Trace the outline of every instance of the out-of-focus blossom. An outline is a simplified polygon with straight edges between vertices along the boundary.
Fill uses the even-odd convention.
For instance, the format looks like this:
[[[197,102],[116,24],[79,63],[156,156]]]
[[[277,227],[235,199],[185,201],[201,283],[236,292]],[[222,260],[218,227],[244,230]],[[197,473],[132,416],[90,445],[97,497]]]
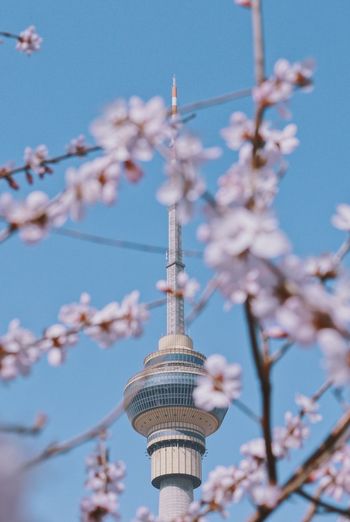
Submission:
[[[19,34],[16,45],[16,49],[30,56],[33,52],[39,51],[40,47],[43,40],[38,34],[34,25],[31,25]]]
[[[120,339],[131,337],[136,337],[142,334],[144,322],[148,319],[149,314],[144,304],[139,303],[139,291],[134,291],[125,297],[121,303],[113,302],[98,311],[93,315],[90,326],[86,329],[86,333],[95,340],[103,348],[107,348]]]
[[[177,289],[171,288],[165,280],[161,280],[157,282],[156,287],[162,292],[178,297],[182,297],[189,300],[192,300],[199,289],[199,285],[196,279],[190,278],[186,272],[180,272],[177,276]]]
[[[335,385],[342,386],[350,382],[350,350],[347,342],[340,333],[333,329],[324,329],[319,334],[318,339],[325,357],[324,364],[330,378]]]
[[[59,366],[64,362],[67,348],[76,344],[78,340],[77,334],[70,332],[63,324],[55,324],[45,330],[43,338],[40,342],[40,348],[48,354],[48,361],[53,366]]]
[[[45,162],[49,158],[47,146],[43,145],[39,145],[35,150],[29,147],[26,147],[24,153],[24,161],[27,169],[32,171],[36,173],[42,177],[47,173],[51,173],[51,170]]]
[[[110,515],[115,519],[119,519],[119,496],[124,490],[125,467],[124,463],[119,461],[114,463],[109,461],[108,454],[103,441],[101,441],[96,452],[87,459],[87,467],[88,477],[85,484],[86,488],[91,491],[91,495],[82,499],[81,504],[81,508],[82,522],[101,522]]]
[[[136,515],[132,522],[156,522],[156,518],[147,507],[141,507],[137,509]]]
[[[99,202],[109,205],[115,202],[120,176],[120,168],[119,163],[111,161],[110,157],[104,156],[82,164],[78,169],[71,168],[66,171],[66,192],[64,198],[65,202],[69,208],[71,216],[74,220],[82,219],[86,205],[90,205]]]
[[[249,252],[259,258],[267,259],[279,256],[287,252],[289,248],[288,242],[285,236],[278,228],[278,224],[276,220],[271,214],[265,213],[255,213],[243,208],[236,208],[226,212],[221,216],[214,216],[210,223],[200,227],[199,232],[200,239],[208,243],[205,252],[205,257],[209,264],[213,266],[218,266],[228,258],[232,259],[237,256],[245,254]]]
[[[169,152],[166,168],[167,180],[158,191],[157,197],[160,202],[168,207],[177,204],[179,222],[186,223],[192,215],[194,202],[205,192],[205,182],[199,175],[199,167],[208,160],[216,159],[221,153],[220,149],[216,147],[205,149],[198,138],[189,134],[185,134],[178,137],[173,143],[173,147]]]
[[[248,8],[252,7],[252,0],[234,0],[234,3],[240,6],[246,7]]]
[[[303,415],[306,415],[310,422],[314,423],[318,422],[322,420],[322,416],[318,412],[319,408],[319,404],[315,400],[311,398],[301,394],[297,394],[295,400],[296,403],[300,408]]]
[[[193,392],[193,396],[196,406],[205,410],[209,411],[215,408],[227,408],[233,400],[239,397],[241,389],[241,367],[237,364],[228,364],[227,360],[221,355],[216,354],[211,356],[206,360],[205,365],[206,375],[198,377],[197,386]]]
[[[339,263],[334,254],[330,253],[326,253],[316,257],[311,257],[306,259],[304,265],[306,273],[313,276],[318,278],[323,281],[329,279],[333,279],[339,275]]]
[[[28,522],[28,510],[25,505],[25,483],[23,475],[20,471],[23,458],[18,448],[9,440],[2,437],[0,439],[0,522]]]
[[[0,375],[1,379],[8,380],[16,378],[19,375],[24,375],[28,374],[32,366],[38,359],[40,355],[40,350],[37,344],[37,339],[33,333],[21,326],[17,319],[10,322],[7,333],[0,338]]]
[[[80,299],[79,303],[74,303],[67,305],[63,305],[60,310],[59,314],[59,318],[61,322],[68,326],[72,327],[76,329],[80,329],[91,324],[92,318],[97,310],[89,305],[91,300],[89,293],[82,293]]]
[[[92,124],[91,131],[97,142],[105,150],[108,155],[112,155],[115,160],[120,161],[132,160],[149,161],[153,156],[155,147],[164,141],[170,134],[171,127],[167,117],[167,109],[162,98],[155,97],[146,102],[137,97],[133,97],[128,101],[120,99],[106,108],[103,115]]]
[[[298,449],[302,447],[305,439],[309,436],[310,430],[303,422],[299,415],[293,415],[289,410],[285,414],[285,426],[281,427],[276,427],[274,430],[274,441],[273,448],[276,456],[282,457],[288,454],[290,449]]]
[[[281,493],[280,489],[276,486],[274,486],[267,484],[263,484],[255,486],[251,489],[251,493],[254,501],[258,506],[274,507],[277,503]]]
[[[85,136],[81,134],[76,138],[72,139],[66,148],[68,154],[76,155],[81,156],[85,155],[88,149],[88,147],[86,143]]]
[[[0,196],[0,216],[4,218],[12,231],[18,231],[20,236],[25,242],[34,243],[47,236],[51,228],[61,226],[65,221],[67,217],[67,209],[61,200],[50,200],[48,196],[44,193],[39,191],[34,191],[27,196],[25,200],[19,201],[14,200],[10,193],[5,193]]]
[[[314,482],[318,481],[318,485],[324,494],[333,497],[336,501],[340,501],[344,495],[350,495],[350,448],[348,444],[344,444],[334,452],[329,461],[314,472],[310,478]]]
[[[332,224],[337,228],[345,231],[350,232],[350,205],[344,204],[339,204],[336,209],[337,210],[336,214],[332,217]]]
[[[276,62],[274,69],[274,73],[271,78],[267,79],[260,85],[253,89],[253,97],[256,103],[262,107],[266,107],[286,101],[290,98],[294,88],[298,88],[309,91],[312,87],[312,81],[315,65],[312,60],[306,60],[302,62],[291,63],[284,59],[281,59]]]

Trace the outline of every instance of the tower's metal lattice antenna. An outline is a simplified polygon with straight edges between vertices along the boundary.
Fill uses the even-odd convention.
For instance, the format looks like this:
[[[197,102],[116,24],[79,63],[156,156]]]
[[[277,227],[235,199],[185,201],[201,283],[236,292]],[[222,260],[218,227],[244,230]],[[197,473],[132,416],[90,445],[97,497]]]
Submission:
[[[167,267],[167,281],[168,287],[174,291],[168,294],[167,301],[167,334],[185,334],[184,323],[184,305],[183,298],[179,295],[178,288],[178,274],[184,270],[184,265],[182,259],[182,239],[181,226],[178,222],[176,205],[171,205],[168,210],[168,244]],[[177,90],[176,79],[174,75],[172,87],[172,118],[175,120],[177,116]],[[173,153],[173,161],[175,161],[175,137],[171,145]]]

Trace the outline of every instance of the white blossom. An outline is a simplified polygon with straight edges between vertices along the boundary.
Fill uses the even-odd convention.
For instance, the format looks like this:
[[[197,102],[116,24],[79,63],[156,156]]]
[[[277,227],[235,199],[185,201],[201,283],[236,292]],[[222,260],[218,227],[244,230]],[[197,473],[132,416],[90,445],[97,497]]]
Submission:
[[[310,422],[314,423],[318,422],[322,420],[322,415],[318,414],[319,405],[314,399],[301,394],[297,394],[295,400],[296,404],[301,408],[301,412],[309,418]]]
[[[325,357],[324,364],[330,378],[334,383],[335,385],[342,386],[350,382],[350,351],[348,343],[336,330],[328,328],[321,331],[318,337],[321,348]]]
[[[211,356],[206,360],[205,365],[206,375],[198,377],[197,386],[193,392],[193,396],[196,406],[205,410],[209,411],[215,408],[227,408],[233,400],[239,397],[241,389],[241,367],[237,364],[228,364],[227,360],[221,355],[216,354]]]
[[[337,228],[345,231],[350,232],[350,205],[344,204],[339,204],[336,209],[337,210],[336,214],[332,217],[332,224]]]
[[[78,329],[86,326],[90,324],[93,316],[97,310],[89,305],[91,300],[90,295],[86,293],[82,293],[80,299],[79,303],[74,303],[67,305],[63,305],[60,310],[59,314],[59,318],[61,322],[68,326]]]
[[[19,320],[15,319],[10,322],[7,333],[0,337],[0,375],[1,379],[8,380],[16,378],[19,375],[24,375],[28,374],[32,365],[40,358],[40,350],[37,344],[37,339],[33,333],[29,330],[22,328]]]
[[[72,333],[63,324],[54,324],[45,330],[43,338],[40,342],[40,348],[48,353],[48,361],[53,366],[59,366],[64,362],[66,355],[66,349],[76,344],[78,340],[76,333]]]
[[[186,272],[182,271],[177,276],[177,284],[176,289],[172,288],[168,285],[167,281],[163,280],[159,280],[156,285],[157,289],[167,294],[173,295],[177,297],[182,297],[191,301],[194,297],[199,289],[199,285],[196,279],[190,277]]]
[[[20,34],[17,41],[16,48],[18,50],[25,53],[25,54],[30,55],[34,52],[39,50],[42,42],[42,38],[38,34],[34,25],[31,25],[23,31]]]
[[[80,134],[77,138],[73,138],[67,146],[66,149],[68,154],[76,155],[80,156],[85,155],[88,149],[84,135]]]

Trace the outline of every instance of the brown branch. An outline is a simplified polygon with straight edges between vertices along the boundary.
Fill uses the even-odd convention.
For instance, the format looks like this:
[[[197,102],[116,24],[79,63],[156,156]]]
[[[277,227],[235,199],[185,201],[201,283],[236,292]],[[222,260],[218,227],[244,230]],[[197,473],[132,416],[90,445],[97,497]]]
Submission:
[[[265,507],[255,512],[249,520],[249,522],[261,522],[265,520],[282,504],[293,494],[297,492],[308,480],[312,473],[329,460],[337,446],[343,441],[346,436],[350,426],[350,413],[348,410],[340,419],[328,436],[324,440],[322,444],[310,455],[292,475],[281,488],[281,495],[275,507],[271,508]]]
[[[283,358],[292,346],[294,345],[294,341],[292,341],[288,340],[288,341],[284,343],[281,347],[281,348],[271,355],[270,360],[270,361],[272,365],[276,363],[282,358]]]
[[[259,346],[256,333],[255,319],[252,313],[249,300],[247,300],[245,304],[245,311],[252,353],[256,371],[258,376],[261,391],[262,407],[262,417],[261,422],[263,435],[265,443],[266,458],[267,470],[270,483],[275,485],[277,482],[277,471],[276,460],[272,450],[271,409],[271,392],[270,369],[270,364],[269,357],[267,356],[263,358]]]
[[[320,498],[315,497],[301,489],[295,492],[295,493],[305,499],[311,502],[316,506],[323,508],[325,512],[330,513],[336,513],[341,515],[349,519],[350,519],[350,509],[343,508],[334,504],[325,501]]]
[[[23,465],[23,469],[27,470],[53,457],[64,454],[89,441],[97,437],[100,433],[104,432],[116,422],[124,411],[125,404],[123,399],[117,406],[93,427],[78,435],[59,443],[54,443],[49,445],[37,455],[31,459],[30,459]]]

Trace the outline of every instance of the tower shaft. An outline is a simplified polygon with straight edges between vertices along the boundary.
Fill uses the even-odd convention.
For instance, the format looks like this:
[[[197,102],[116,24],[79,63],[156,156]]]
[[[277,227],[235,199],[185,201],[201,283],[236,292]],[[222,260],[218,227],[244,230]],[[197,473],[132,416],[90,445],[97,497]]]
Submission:
[[[168,210],[168,228],[169,240],[168,251],[167,274],[167,281],[168,287],[172,289],[172,293],[168,293],[167,300],[167,335],[184,334],[184,306],[183,297],[179,295],[178,288],[178,274],[184,270],[184,265],[182,260],[181,227],[177,220],[177,214],[176,205],[172,205]]]

